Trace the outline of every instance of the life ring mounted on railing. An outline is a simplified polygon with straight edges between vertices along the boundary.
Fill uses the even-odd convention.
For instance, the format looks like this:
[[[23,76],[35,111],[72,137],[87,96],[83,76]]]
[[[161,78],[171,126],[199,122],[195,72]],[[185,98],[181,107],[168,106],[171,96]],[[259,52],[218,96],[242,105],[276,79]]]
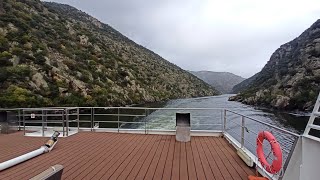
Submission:
[[[279,144],[275,138],[270,132],[266,131],[263,131],[259,133],[257,139],[257,153],[259,160],[261,164],[266,170],[268,172],[272,174],[274,174],[280,171],[282,167],[282,152],[281,148]],[[264,154],[263,146],[263,142],[265,139],[270,143],[272,152],[275,158],[270,166]]]

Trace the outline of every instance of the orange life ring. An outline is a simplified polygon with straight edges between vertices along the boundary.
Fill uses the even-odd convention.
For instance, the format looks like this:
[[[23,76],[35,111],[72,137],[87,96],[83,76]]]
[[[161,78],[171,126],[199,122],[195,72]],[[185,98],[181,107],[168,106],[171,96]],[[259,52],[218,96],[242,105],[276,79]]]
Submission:
[[[257,139],[257,153],[259,160],[261,164],[266,170],[268,172],[272,174],[274,174],[280,171],[282,167],[282,152],[281,148],[279,144],[271,133],[267,131],[263,131],[259,133]],[[271,165],[268,162],[264,154],[263,146],[263,142],[265,139],[270,143],[272,152],[275,157]]]

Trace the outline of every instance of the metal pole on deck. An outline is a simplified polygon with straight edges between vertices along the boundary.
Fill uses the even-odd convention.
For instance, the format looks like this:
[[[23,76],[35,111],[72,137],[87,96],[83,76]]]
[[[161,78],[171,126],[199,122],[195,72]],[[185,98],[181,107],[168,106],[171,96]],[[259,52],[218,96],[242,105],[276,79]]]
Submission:
[[[118,134],[119,132],[120,124],[119,120],[120,122],[120,109],[118,108],[117,107],[118,111]]]
[[[77,108],[77,121],[78,127],[78,131],[79,133],[80,125],[79,119],[80,117],[79,112],[79,108]]]
[[[20,115],[21,117],[20,109],[18,109],[18,129],[20,132],[21,128],[21,118]]]
[[[44,131],[44,110],[42,110],[42,134],[43,138],[45,134]]]
[[[244,135],[245,131],[244,133],[245,129],[245,118],[243,115],[241,118],[241,123],[242,121],[241,125],[242,123],[241,132],[241,148],[245,147],[244,146]]]
[[[69,124],[69,109],[66,109],[66,135],[68,138]]]
[[[66,112],[62,111],[62,121],[63,133],[63,137],[65,137],[65,124],[63,123],[65,123],[64,119],[64,115],[65,113]]]
[[[146,128],[147,130],[146,125],[146,120],[147,118],[146,117],[148,116],[147,112],[148,114],[147,109],[145,109],[145,115],[144,122],[145,130],[145,134],[147,134],[147,132]]]
[[[220,113],[221,117],[221,129],[223,132],[223,127],[224,129],[223,124],[223,109],[221,109],[221,115]]]
[[[225,108],[224,111],[224,125],[223,123],[224,129],[223,128],[224,132],[226,132],[226,128],[227,118],[226,116],[227,112]]]
[[[93,132],[93,124],[92,126],[93,119],[93,115],[92,117],[93,112],[93,108],[90,108],[91,115],[90,116],[91,132],[92,130]]]
[[[96,109],[92,108],[92,116],[93,128],[95,127],[95,110]]]
[[[24,132],[24,136],[26,134],[25,131],[25,117],[24,110],[22,110],[23,112],[23,120]]]

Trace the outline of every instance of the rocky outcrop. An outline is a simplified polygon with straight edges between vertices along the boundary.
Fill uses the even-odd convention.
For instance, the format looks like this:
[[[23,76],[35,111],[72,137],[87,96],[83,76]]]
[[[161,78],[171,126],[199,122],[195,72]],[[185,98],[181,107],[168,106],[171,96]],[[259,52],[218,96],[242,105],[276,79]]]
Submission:
[[[62,106],[116,106],[166,100],[171,99],[214,95],[218,92],[201,80],[177,66],[164,59],[155,53],[135,43],[108,25],[100,22],[96,19],[70,6],[56,3],[43,2],[39,0],[2,0],[0,5],[0,97],[1,107],[7,107]]]
[[[273,53],[270,59],[263,69],[259,73],[237,85],[233,89],[234,92],[241,92],[235,97],[230,98],[230,100],[237,100],[247,104],[269,106],[280,109],[286,109],[291,110],[295,109],[304,110],[311,110],[314,103],[320,90],[320,20],[318,20],[308,29],[295,39],[281,46]]]
[[[237,84],[238,84],[244,80],[246,79],[232,73],[226,72],[222,72],[202,71],[191,71],[191,73],[204,81],[210,85],[223,94],[232,93],[232,88]]]

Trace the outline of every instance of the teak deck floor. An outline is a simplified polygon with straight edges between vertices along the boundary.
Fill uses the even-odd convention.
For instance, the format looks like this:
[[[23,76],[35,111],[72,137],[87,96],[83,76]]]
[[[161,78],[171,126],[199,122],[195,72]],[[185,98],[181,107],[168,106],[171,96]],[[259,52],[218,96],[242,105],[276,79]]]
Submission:
[[[41,155],[23,163],[8,169],[0,172],[0,179],[28,179],[40,173],[50,167],[56,164],[60,164],[64,166],[63,179],[154,179],[193,180],[197,179],[202,180],[206,179],[210,180],[217,179],[248,179],[248,175],[254,174],[254,170],[247,167],[243,161],[238,157],[234,149],[225,139],[217,137],[192,137],[191,142],[185,143],[176,142],[174,136],[164,135],[150,135],[94,132],[81,132],[77,134],[66,138],[60,138],[57,144],[51,152]],[[0,162],[13,158],[36,149],[45,143],[48,138],[30,137],[24,137],[21,132],[0,136]]]

